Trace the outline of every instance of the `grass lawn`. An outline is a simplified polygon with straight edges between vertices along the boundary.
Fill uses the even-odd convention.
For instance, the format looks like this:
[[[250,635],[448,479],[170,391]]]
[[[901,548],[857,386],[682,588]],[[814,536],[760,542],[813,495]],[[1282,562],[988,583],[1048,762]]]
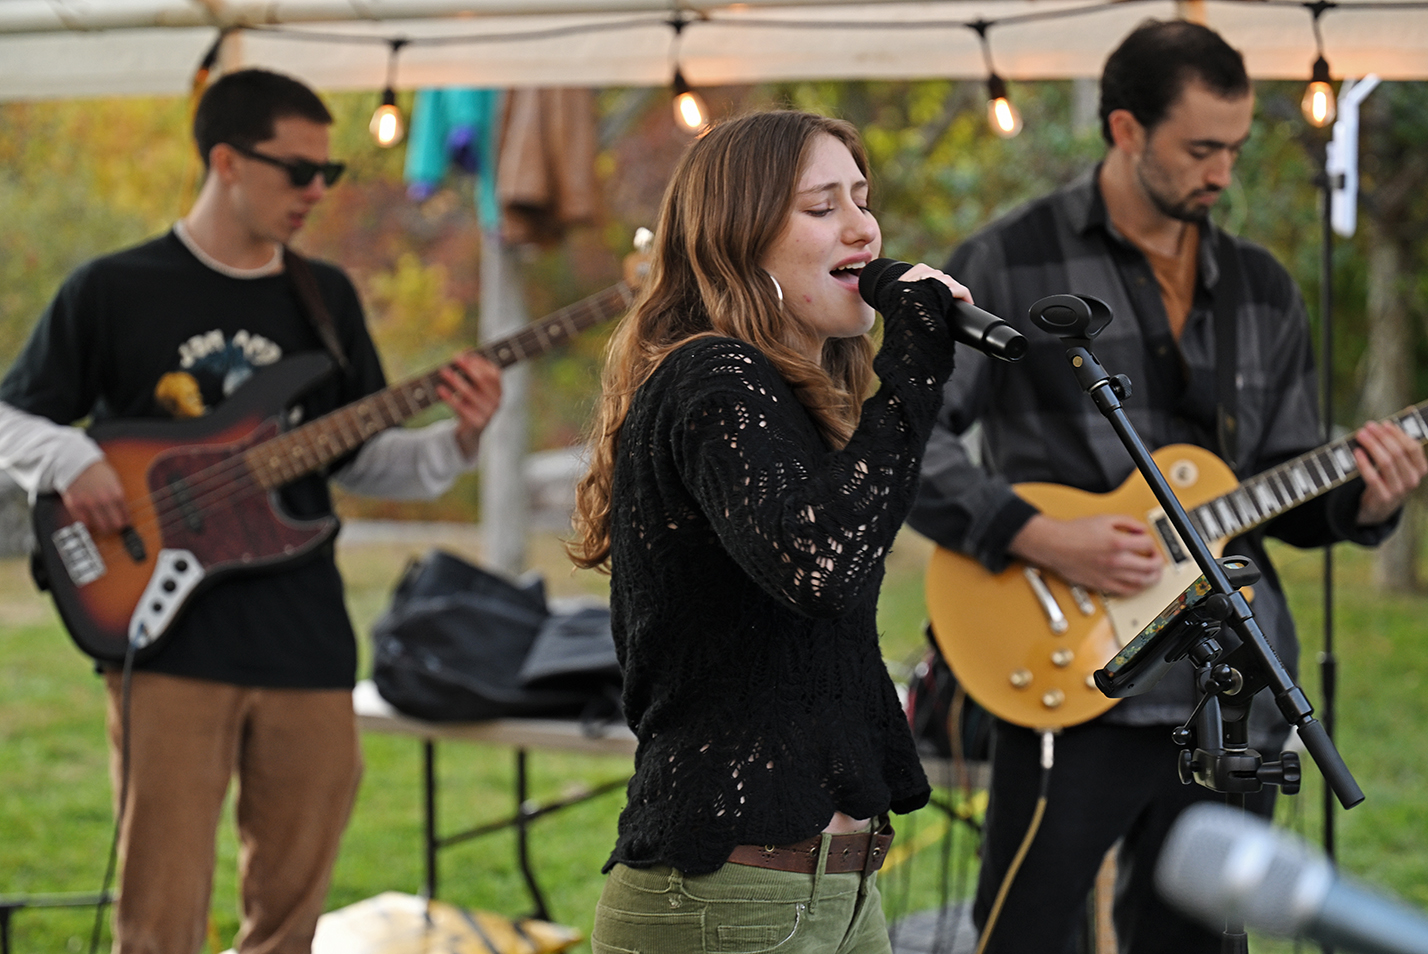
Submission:
[[[96,891],[103,875],[111,826],[100,684],[60,628],[46,598],[31,590],[22,560],[0,561],[0,761],[0,895]],[[1428,908],[1428,819],[1425,815],[1425,743],[1418,734],[1428,710],[1421,684],[1428,666],[1428,629],[1421,624],[1428,598],[1382,596],[1368,586],[1368,560],[1349,547],[1338,548],[1339,747],[1369,798],[1363,806],[1338,816],[1340,863],[1351,874]],[[387,890],[418,892],[422,878],[420,745],[409,738],[371,734],[363,738],[367,775],[336,871],[328,906],[338,908]],[[588,933],[623,795],[616,791],[536,822],[532,840],[534,864],[555,918]],[[933,807],[901,820],[899,842],[912,850],[882,879],[889,916],[936,906],[946,876],[952,896],[964,895],[975,875],[971,838],[960,824],[949,850],[945,815]],[[452,743],[439,748],[441,830],[448,832],[511,814],[513,758],[507,749]],[[441,855],[440,896],[461,905],[519,916],[529,908],[509,831],[454,846]],[[886,656],[895,664],[914,659],[922,643],[922,576],[929,545],[907,533],[893,553],[880,611]],[[427,542],[389,542],[339,546],[353,615],[363,633],[382,608],[407,559],[425,552]],[[86,951],[93,914],[88,908],[17,911],[11,925],[14,952]],[[1314,661],[1320,633],[1319,554],[1278,551],[1305,641],[1303,686],[1316,703],[1322,696]],[[573,784],[600,782],[629,772],[624,759],[537,752],[531,756],[531,782],[536,798],[565,794]],[[552,596],[604,592],[602,576],[570,572],[554,537],[532,540],[531,564],[542,571]],[[221,835],[213,918],[223,949],[236,929],[233,833],[226,826]],[[1280,801],[1284,820],[1316,838],[1323,812],[1317,772],[1307,767],[1305,794]],[[471,534],[453,534],[441,545],[474,558],[477,552]],[[1293,947],[1255,940],[1254,950],[1277,952]]]

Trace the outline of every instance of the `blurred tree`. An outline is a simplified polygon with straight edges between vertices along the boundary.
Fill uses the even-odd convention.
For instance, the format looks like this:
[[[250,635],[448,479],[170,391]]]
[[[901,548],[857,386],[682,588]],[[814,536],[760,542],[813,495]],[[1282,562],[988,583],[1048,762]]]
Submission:
[[[1092,165],[1104,151],[1097,131],[1075,128],[1073,86],[1068,82],[1013,83],[1010,92],[1024,115],[1025,128],[1019,138],[1000,140],[987,128],[984,83],[932,80],[911,83],[869,82],[783,84],[764,91],[771,102],[841,116],[860,128],[865,138],[874,174],[873,206],[883,230],[885,255],[911,261],[945,262],[957,244],[994,218],[1065,183]]]
[[[7,368],[65,275],[83,261],[159,232],[183,210],[177,206],[191,148],[184,130],[188,118],[182,100],[145,98],[108,101],[102,109],[93,102],[0,103],[0,368]]]

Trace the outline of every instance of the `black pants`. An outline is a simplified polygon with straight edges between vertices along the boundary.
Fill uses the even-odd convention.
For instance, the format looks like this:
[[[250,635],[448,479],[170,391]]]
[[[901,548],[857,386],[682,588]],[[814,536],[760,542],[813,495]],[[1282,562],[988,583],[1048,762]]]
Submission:
[[[1064,954],[1075,949],[1086,909],[1086,899],[1105,853],[1122,838],[1115,919],[1121,954],[1219,954],[1221,935],[1185,918],[1158,897],[1153,884],[1153,870],[1168,829],[1183,808],[1200,801],[1224,801],[1224,796],[1197,785],[1181,785],[1177,772],[1178,748],[1170,740],[1170,726],[1131,727],[1090,723],[1065,729],[1057,738],[1047,807],[1039,830],[1006,898],[986,949],[989,954]],[[1023,839],[1032,817],[1040,784],[1040,735],[998,720],[993,733],[991,790],[982,853],[982,866],[973,912],[976,925],[983,927],[1006,872]],[[1248,808],[1266,817],[1272,813],[1274,788],[1248,796]]]

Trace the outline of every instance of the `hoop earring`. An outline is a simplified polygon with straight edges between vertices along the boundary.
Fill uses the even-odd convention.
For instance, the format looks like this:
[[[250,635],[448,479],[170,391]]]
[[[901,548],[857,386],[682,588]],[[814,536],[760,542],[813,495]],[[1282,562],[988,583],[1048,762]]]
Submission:
[[[784,300],[784,295],[780,284],[776,278],[771,273],[766,271],[766,274],[774,284],[776,290],[778,301],[781,308]]]

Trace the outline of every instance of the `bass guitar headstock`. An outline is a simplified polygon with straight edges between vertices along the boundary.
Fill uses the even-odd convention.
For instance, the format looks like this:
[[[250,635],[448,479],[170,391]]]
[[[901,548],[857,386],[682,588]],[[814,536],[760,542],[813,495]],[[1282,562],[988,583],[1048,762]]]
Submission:
[[[631,290],[638,291],[642,286],[648,275],[654,241],[654,233],[647,228],[641,227],[636,232],[634,238],[634,250],[626,256],[622,264],[623,280]]]

